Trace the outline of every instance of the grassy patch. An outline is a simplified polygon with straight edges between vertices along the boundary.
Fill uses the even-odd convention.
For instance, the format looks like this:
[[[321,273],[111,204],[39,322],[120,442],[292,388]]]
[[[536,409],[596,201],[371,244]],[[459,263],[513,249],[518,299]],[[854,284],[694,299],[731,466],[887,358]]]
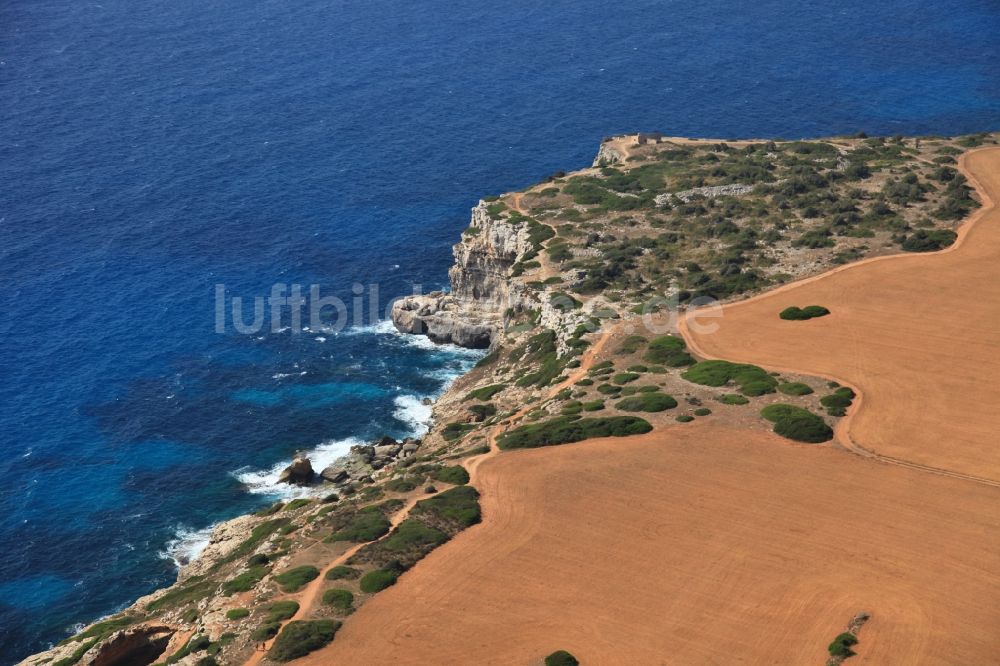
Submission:
[[[342,611],[346,611],[352,607],[354,596],[349,590],[336,588],[325,591],[322,597],[322,604],[330,606]]]
[[[684,379],[697,384],[716,387],[725,386],[731,382],[737,385],[741,393],[748,396],[757,396],[774,392],[778,383],[776,379],[770,375],[760,367],[748,364],[738,364],[720,360],[711,360],[697,363],[681,374]]]
[[[624,399],[615,404],[616,408],[623,411],[661,412],[676,407],[678,403],[672,396],[666,394],[645,392]]]
[[[619,347],[618,352],[619,354],[624,355],[632,354],[638,351],[647,342],[646,338],[640,335],[631,335],[626,338]]]
[[[506,384],[497,384],[481,387],[473,390],[468,393],[465,400],[473,399],[483,401],[489,401],[492,397],[506,388]]]
[[[805,409],[789,404],[770,404],[761,411],[761,416],[775,424],[773,429],[775,433],[792,440],[807,443],[818,443],[829,441],[833,436],[833,431],[822,418]]]
[[[309,504],[313,501],[307,498],[298,498],[300,499],[295,499],[287,503],[284,508],[284,511],[291,511],[300,508]]]
[[[696,360],[687,352],[683,339],[675,336],[667,335],[655,338],[650,342],[647,351],[642,358],[648,362],[669,367],[680,367],[693,364]]]
[[[227,619],[235,621],[246,618],[251,614],[250,610],[243,608],[234,608],[226,612]]]
[[[319,571],[315,566],[307,565],[303,565],[289,570],[274,576],[274,581],[279,584],[284,592],[289,593],[294,593],[319,576]]]
[[[460,464],[442,468],[435,473],[434,479],[441,482],[457,485],[463,485],[469,482],[470,478],[468,472]]]
[[[381,544],[384,549],[398,552],[419,549],[430,550],[448,540],[448,535],[441,531],[428,526],[412,517],[403,521]]]
[[[569,443],[597,437],[622,436],[647,433],[653,428],[646,420],[636,417],[626,416],[578,419],[573,417],[562,416],[538,423],[526,425],[503,433],[498,440],[498,444],[501,449],[531,448]]]
[[[273,603],[268,607],[266,621],[274,623],[281,622],[290,619],[298,612],[299,608],[298,602],[291,600],[286,600]]]
[[[395,584],[401,572],[394,569],[376,569],[365,574],[361,579],[359,584],[362,592],[369,593],[376,593],[389,587]]]
[[[391,529],[391,523],[378,507],[371,506],[360,510],[352,518],[347,526],[331,534],[325,541],[330,542],[341,541],[362,542],[371,541],[385,535]]]
[[[236,593],[248,591],[252,589],[270,572],[270,568],[266,566],[253,566],[232,579],[227,581],[222,584],[222,593],[228,596]]]
[[[624,372],[616,374],[612,379],[612,382],[617,385],[622,385],[633,382],[640,378],[640,374],[635,372]]]
[[[785,382],[778,385],[778,391],[787,395],[798,396],[802,396],[814,393],[813,389],[806,384],[801,382]]]
[[[478,491],[470,486],[458,486],[420,502],[414,507],[412,515],[432,522],[443,523],[450,523],[460,529],[478,523],[481,515],[478,501],[479,495]]]
[[[718,397],[719,402],[729,405],[745,405],[749,403],[749,399],[740,394],[725,394]]]
[[[360,576],[360,570],[344,565],[339,565],[332,568],[326,573],[325,578],[329,580],[355,579]]]
[[[330,643],[340,627],[342,623],[332,620],[312,620],[310,621],[294,621],[287,624],[278,636],[268,654],[268,658],[281,662],[286,662],[301,657]]]

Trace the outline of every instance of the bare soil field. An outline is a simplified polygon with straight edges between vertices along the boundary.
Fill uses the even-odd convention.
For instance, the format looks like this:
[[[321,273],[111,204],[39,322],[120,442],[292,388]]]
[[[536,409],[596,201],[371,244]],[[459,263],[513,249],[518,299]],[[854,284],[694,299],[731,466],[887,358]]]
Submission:
[[[873,614],[861,633],[854,664],[981,664],[994,662],[1000,643],[994,627],[1000,626],[1000,570],[996,553],[1000,542],[999,494],[995,488],[900,467],[882,466],[833,448],[793,445],[772,435],[694,423],[687,429],[502,454],[484,462],[478,471],[485,521],[436,551],[352,616],[330,646],[300,661],[304,664],[533,664],[555,649],[566,649],[589,664],[824,664],[828,644],[860,610]]]
[[[1000,198],[1000,149],[991,148],[968,152],[959,163],[982,197],[985,205],[965,224],[955,245],[940,253],[891,257],[862,262],[742,302],[725,305],[715,333],[685,332],[690,345],[700,354],[835,378],[858,389],[863,401],[839,434],[878,454],[1000,482],[1000,390],[1000,258],[1000,210],[990,203]],[[832,315],[809,321],[783,321],[777,314],[787,306],[817,304],[831,309]]]

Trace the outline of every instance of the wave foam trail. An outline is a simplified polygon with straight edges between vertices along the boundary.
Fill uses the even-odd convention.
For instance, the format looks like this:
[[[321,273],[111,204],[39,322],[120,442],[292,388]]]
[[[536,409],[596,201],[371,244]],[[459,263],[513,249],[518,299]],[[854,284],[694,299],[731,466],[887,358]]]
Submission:
[[[200,529],[194,529],[183,527],[179,527],[174,538],[167,542],[164,550],[159,553],[162,558],[170,560],[179,568],[197,558],[209,544],[214,525]]]
[[[409,428],[409,436],[419,438],[426,434],[430,427],[432,418],[432,405],[425,405],[419,396],[406,394],[398,396],[394,399],[395,409],[392,416],[406,424]]]
[[[246,467],[234,471],[232,475],[244,485],[249,493],[273,496],[287,499],[325,494],[329,489],[321,486],[301,487],[277,482],[281,473],[292,461],[284,460],[265,470],[256,470]],[[311,462],[313,469],[318,472],[349,452],[352,446],[364,444],[362,440],[352,437],[347,439],[324,442],[314,449],[303,453]]]

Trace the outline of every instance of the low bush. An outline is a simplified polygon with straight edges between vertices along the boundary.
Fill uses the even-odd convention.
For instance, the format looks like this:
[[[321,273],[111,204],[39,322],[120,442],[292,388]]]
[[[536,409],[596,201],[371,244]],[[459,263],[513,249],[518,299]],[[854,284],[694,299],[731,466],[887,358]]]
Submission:
[[[646,352],[642,358],[648,362],[669,367],[680,367],[694,364],[694,359],[686,350],[683,339],[675,336],[665,335],[653,339],[649,344]]]
[[[584,411],[599,411],[605,409],[605,404],[604,400],[596,400],[585,402],[582,406]]]
[[[410,518],[405,520],[381,543],[382,547],[390,551],[398,552],[429,547],[428,551],[448,540],[448,535],[434,528],[428,526],[415,519]]]
[[[648,372],[648,366],[640,365],[636,364],[638,365],[633,365],[627,368],[627,372],[638,373],[643,373]]]
[[[313,501],[308,498],[299,498],[291,501],[286,504],[283,510],[286,511],[291,511],[300,508],[309,504]]]
[[[616,374],[612,379],[612,382],[617,385],[623,385],[635,381],[641,377],[637,372],[624,372]]]
[[[855,394],[853,390],[847,387],[842,387],[835,390],[833,394],[827,395],[820,399],[820,403],[827,411],[830,416],[840,417],[846,415],[846,410],[852,404]]]
[[[786,382],[781,384],[777,387],[779,392],[787,395],[798,396],[808,395],[814,393],[813,389],[806,384],[801,382]]]
[[[442,468],[435,473],[434,479],[441,482],[457,485],[463,485],[469,482],[470,478],[468,472],[460,464]]]
[[[281,626],[279,622],[269,622],[262,625],[250,633],[250,635],[252,640],[260,642],[269,640],[279,633]]]
[[[251,590],[271,571],[267,566],[255,566],[248,569],[234,578],[222,584],[222,590],[225,595],[230,595]]]
[[[784,320],[807,320],[828,315],[830,312],[827,308],[816,305],[812,305],[804,308],[800,308],[796,306],[792,306],[785,309],[779,313],[779,317]]]
[[[951,246],[957,238],[957,234],[953,231],[945,229],[938,229],[930,230],[918,229],[902,241],[902,250],[909,252],[927,252],[936,251]]]
[[[291,593],[298,591],[308,583],[317,578],[320,572],[315,566],[307,565],[303,565],[289,570],[274,576],[274,581],[279,584],[284,592]]]
[[[579,661],[571,654],[563,649],[558,651],[554,652],[546,657],[544,663],[545,666],[579,666]]]
[[[364,542],[371,541],[385,535],[391,529],[391,523],[378,507],[371,506],[360,510],[352,518],[347,526],[331,534],[325,541],[330,542],[341,541]]]
[[[418,485],[414,480],[403,478],[399,478],[393,479],[385,483],[385,490],[392,492],[408,492],[414,490]]]
[[[226,612],[227,619],[232,620],[238,620],[243,619],[247,617],[251,614],[250,610],[243,608],[234,608]]]
[[[412,515],[419,518],[425,518],[436,523],[447,524],[459,529],[478,523],[481,517],[478,491],[471,486],[463,485],[442,492],[428,499],[420,501],[414,508]]]
[[[471,391],[466,396],[465,400],[474,399],[479,400],[484,402],[489,401],[492,397],[506,388],[506,384],[496,384],[478,388]]]
[[[662,393],[639,393],[634,396],[623,399],[614,405],[616,408],[623,411],[658,412],[676,407],[678,403],[672,396]]]
[[[684,414],[686,415],[681,415],[677,416],[675,420],[682,423],[686,423],[691,422],[695,420],[695,416]]]
[[[807,443],[818,443],[828,441],[833,438],[833,431],[822,418],[805,409],[791,405],[778,403],[770,405],[761,410],[761,416],[775,424],[773,430],[777,434],[792,440]]]
[[[267,614],[266,622],[276,623],[284,621],[293,617],[299,611],[299,603],[293,600],[285,600],[272,603],[267,609]]]
[[[603,394],[610,395],[616,395],[622,392],[622,388],[621,387],[608,384],[602,384],[597,387],[597,391]]]
[[[741,393],[748,396],[757,396],[774,392],[778,383],[776,379],[770,375],[760,367],[748,364],[738,364],[720,360],[712,360],[697,363],[681,374],[682,378],[693,383],[709,386],[718,387],[724,386],[732,382],[738,386]]]
[[[401,572],[391,569],[376,569],[362,576],[359,583],[361,591],[367,593],[376,593],[395,584]]]
[[[360,571],[352,567],[344,565],[338,565],[327,571],[325,578],[328,580],[355,579],[359,577]]]
[[[698,408],[693,411],[694,416],[706,416],[712,413],[711,409],[707,408]]]
[[[286,662],[306,655],[330,643],[340,627],[342,623],[332,620],[310,620],[308,621],[294,621],[287,624],[276,639],[268,654],[269,658],[279,662]]]
[[[340,610],[349,610],[353,605],[353,595],[350,591],[345,589],[336,588],[325,591],[322,597],[322,602],[324,605],[331,606]]]
[[[501,449],[531,448],[569,443],[597,437],[622,436],[647,433],[653,429],[651,425],[642,418],[627,416],[592,418],[579,418],[562,416],[538,423],[526,425],[503,433],[498,440],[498,444]]]
[[[834,657],[849,657],[856,654],[851,648],[857,644],[858,640],[855,635],[849,632],[844,632],[837,636],[834,640],[828,647],[829,654]]]
[[[622,355],[627,355],[637,352],[647,342],[646,338],[640,335],[631,335],[624,340],[618,350],[618,353]]]
[[[738,394],[725,394],[718,397],[719,402],[729,405],[745,405],[749,403],[749,399],[742,395]]]

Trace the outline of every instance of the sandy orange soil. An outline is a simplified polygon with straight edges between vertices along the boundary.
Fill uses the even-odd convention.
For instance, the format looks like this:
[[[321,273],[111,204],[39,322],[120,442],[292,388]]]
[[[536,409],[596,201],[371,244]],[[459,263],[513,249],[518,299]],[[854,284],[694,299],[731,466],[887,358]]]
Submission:
[[[568,649],[586,664],[824,664],[827,644],[862,609],[874,615],[862,631],[855,664],[993,664],[1000,649],[1000,561],[1000,494],[995,488],[905,468],[880,465],[832,448],[792,445],[769,434],[724,429],[707,423],[629,439],[594,440],[575,445],[506,453],[484,462],[478,471],[485,521],[429,555],[392,588],[376,596],[349,619],[331,646],[302,660],[301,664],[532,664],[555,649]]]
[[[1000,482],[1000,210],[989,203],[1000,199],[1000,149],[990,148],[969,152],[960,160],[963,171],[976,183],[986,205],[962,228],[959,242],[946,252],[889,257],[859,263],[746,301],[724,306],[721,318],[704,321],[718,323],[718,331],[708,334],[687,331],[692,346],[704,355],[760,364],[772,368],[834,377],[857,388],[863,396],[860,406],[838,435],[878,454]],[[787,306],[823,305],[833,312],[827,317],[801,322],[780,320],[778,313]]]

